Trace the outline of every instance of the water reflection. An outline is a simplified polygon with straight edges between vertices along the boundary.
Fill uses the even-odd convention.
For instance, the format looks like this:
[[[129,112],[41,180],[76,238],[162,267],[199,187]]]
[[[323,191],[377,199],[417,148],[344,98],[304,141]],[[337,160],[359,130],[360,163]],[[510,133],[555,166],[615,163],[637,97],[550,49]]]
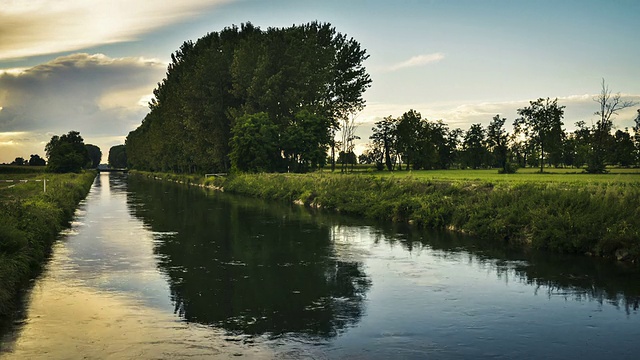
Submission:
[[[471,237],[458,234],[419,230],[407,226],[397,225],[382,225],[374,236],[375,242],[385,242],[391,245],[399,245],[409,252],[419,252],[425,249],[431,250],[431,256],[448,258],[457,257],[463,262],[476,265],[496,274],[498,278],[506,282],[515,281],[532,286],[535,294],[550,297],[562,297],[568,300],[579,301],[592,301],[602,304],[606,304],[622,309],[628,314],[637,314],[640,307],[640,269],[637,264],[619,262],[612,260],[550,253],[542,251],[528,250],[493,242],[480,242]]]
[[[132,214],[141,219],[156,233],[155,251],[159,258],[158,266],[168,277],[175,312],[188,321],[214,325],[235,333],[276,336],[292,332],[318,338],[333,338],[345,328],[358,322],[363,315],[365,298],[371,283],[364,272],[362,262],[336,256],[332,242],[331,227],[320,222],[308,221],[309,214],[299,209],[273,206],[256,206],[257,202],[237,198],[227,199],[224,194],[213,193],[206,197],[200,189],[186,189],[173,185],[130,178],[128,205]]]

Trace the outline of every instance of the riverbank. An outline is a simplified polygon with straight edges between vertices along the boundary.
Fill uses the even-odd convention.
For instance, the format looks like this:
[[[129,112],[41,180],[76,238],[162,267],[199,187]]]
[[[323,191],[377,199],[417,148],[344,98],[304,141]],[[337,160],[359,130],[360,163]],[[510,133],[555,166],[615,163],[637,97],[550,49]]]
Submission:
[[[95,171],[87,171],[80,174],[45,174],[41,173],[25,174],[12,174],[4,173],[0,175],[3,184],[0,189],[0,319],[8,317],[15,308],[16,295],[41,268],[59,232],[68,225],[80,200],[86,196],[96,175]],[[28,180],[8,183],[3,180]],[[46,178],[46,193],[43,181]]]
[[[153,174],[155,178],[222,188],[228,192],[266,199],[290,202],[385,221],[405,222],[424,227],[449,229],[476,235],[480,241],[496,241],[564,253],[575,253],[636,261],[640,260],[640,183],[635,181],[621,182],[590,181],[586,174],[583,181],[517,181],[457,180],[425,179],[411,176],[393,177],[368,174],[339,174],[316,173],[303,175],[291,174],[245,174],[222,178],[204,178],[191,176]]]

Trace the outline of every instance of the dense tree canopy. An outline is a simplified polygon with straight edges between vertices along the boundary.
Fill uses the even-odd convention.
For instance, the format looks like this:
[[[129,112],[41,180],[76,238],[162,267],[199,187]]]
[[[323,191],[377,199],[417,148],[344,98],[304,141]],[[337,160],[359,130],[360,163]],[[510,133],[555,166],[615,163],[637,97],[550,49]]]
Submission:
[[[79,172],[81,169],[90,164],[90,158],[83,139],[77,131],[72,131],[61,136],[56,135],[52,137],[49,143],[44,147],[48,158],[47,171],[59,173],[72,172]]]
[[[28,164],[31,166],[44,166],[46,165],[46,161],[36,154],[32,154],[29,159]]]
[[[85,147],[89,156],[91,164],[87,167],[93,168],[97,168],[101,161],[102,155],[102,153],[99,147],[95,145],[91,144],[85,144]]]
[[[108,158],[108,163],[111,167],[116,168],[121,168],[119,169],[127,168],[127,159],[125,145],[117,145],[111,147],[109,151]]]
[[[340,120],[361,109],[364,105],[363,92],[370,86],[371,80],[362,63],[369,57],[356,41],[336,31],[331,24],[312,23],[284,28],[270,28],[264,31],[248,23],[208,34],[194,43],[187,41],[174,53],[165,78],[154,91],[149,112],[140,126],[129,134],[126,141],[126,150],[129,163],[134,168],[150,170],[170,170],[180,172],[225,172],[232,167],[246,171],[305,171],[323,165],[332,130],[338,128]],[[262,144],[270,153],[253,156],[258,148],[242,148],[245,143],[255,144],[258,136],[269,140],[270,144]],[[264,133],[253,134],[250,129],[258,129]]]

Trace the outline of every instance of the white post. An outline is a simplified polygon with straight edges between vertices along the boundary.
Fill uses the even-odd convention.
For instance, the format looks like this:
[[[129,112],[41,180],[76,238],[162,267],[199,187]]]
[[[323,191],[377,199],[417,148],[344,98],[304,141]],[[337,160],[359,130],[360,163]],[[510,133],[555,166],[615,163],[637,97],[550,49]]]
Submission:
[[[46,179],[47,178],[43,179],[43,192],[46,193]]]

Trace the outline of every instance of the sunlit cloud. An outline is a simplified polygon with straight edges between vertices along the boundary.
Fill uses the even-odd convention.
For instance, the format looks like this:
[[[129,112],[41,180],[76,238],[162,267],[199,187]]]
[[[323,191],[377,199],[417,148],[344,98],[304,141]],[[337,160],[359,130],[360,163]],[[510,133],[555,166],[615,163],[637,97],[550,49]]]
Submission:
[[[157,0],[152,2],[137,0],[68,0],[62,1],[40,0],[10,0],[2,2],[0,9],[0,60],[4,60],[71,51],[107,44],[134,40],[143,34],[166,25],[182,21],[203,11],[231,1],[232,0]]]
[[[11,161],[19,151],[21,156],[27,156],[26,152],[42,154],[44,146],[53,134],[62,134],[72,130],[79,131],[87,143],[97,144],[106,155],[110,146],[122,143],[128,132],[138,126],[148,111],[147,103],[141,103],[140,99],[149,99],[156,84],[163,77],[167,64],[152,59],[138,58],[113,58],[100,54],[71,54],[19,72],[5,72],[0,74],[0,134],[5,134],[0,139],[3,143],[0,147],[0,162]]]
[[[434,53],[432,54],[424,54],[412,57],[405,61],[400,62],[389,67],[389,71],[396,71],[401,69],[421,66],[432,63],[436,63],[440,61],[446,57],[443,53]]]

